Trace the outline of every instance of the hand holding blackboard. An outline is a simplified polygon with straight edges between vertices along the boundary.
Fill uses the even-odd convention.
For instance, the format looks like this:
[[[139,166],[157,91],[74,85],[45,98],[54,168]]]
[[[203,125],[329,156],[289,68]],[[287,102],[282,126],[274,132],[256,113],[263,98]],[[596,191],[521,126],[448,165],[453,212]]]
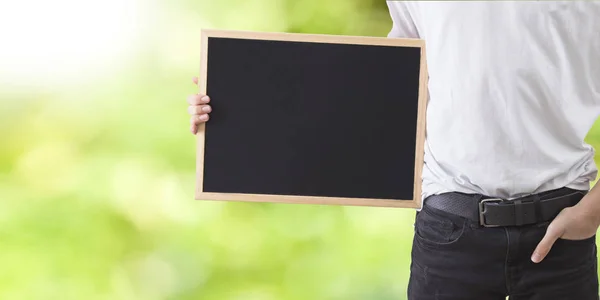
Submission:
[[[193,94],[188,96],[187,101],[189,105],[188,108],[188,112],[191,116],[190,121],[190,131],[194,134],[196,134],[200,125],[208,121],[209,119],[209,114],[212,110],[212,108],[209,104],[211,98],[201,93],[197,94]],[[194,84],[198,85],[198,78],[194,76],[193,80]]]
[[[425,106],[427,97],[424,41],[420,40],[298,34],[219,31],[203,31],[199,95],[211,95],[211,122],[199,124],[197,139],[197,178],[196,199],[313,204],[407,207],[420,207],[421,174],[423,159]]]

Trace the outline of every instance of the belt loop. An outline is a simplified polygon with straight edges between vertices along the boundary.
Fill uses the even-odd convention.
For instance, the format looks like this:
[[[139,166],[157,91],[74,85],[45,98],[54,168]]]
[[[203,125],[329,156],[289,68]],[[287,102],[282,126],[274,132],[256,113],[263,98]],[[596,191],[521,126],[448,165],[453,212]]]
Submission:
[[[515,225],[518,226],[524,225],[523,214],[522,199],[517,199],[515,200],[514,201],[515,221]]]
[[[543,221],[543,217],[542,212],[541,202],[540,198],[538,194],[534,194],[533,197],[534,206],[535,210],[536,217],[536,222],[538,223]]]
[[[480,203],[484,197],[483,195],[479,194],[475,194],[473,199],[474,199],[476,209],[475,210],[473,215],[472,216],[472,220],[479,220],[480,218],[479,211],[479,207]],[[481,222],[477,222],[478,225],[479,224]]]

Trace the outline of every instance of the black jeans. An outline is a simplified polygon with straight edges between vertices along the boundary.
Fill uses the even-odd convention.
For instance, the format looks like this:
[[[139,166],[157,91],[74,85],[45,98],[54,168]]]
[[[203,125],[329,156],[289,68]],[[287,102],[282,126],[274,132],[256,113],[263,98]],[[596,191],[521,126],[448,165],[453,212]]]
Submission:
[[[540,264],[534,264],[530,258],[535,248],[544,235],[549,223],[517,227],[482,228],[470,220],[425,206],[416,217],[412,255],[411,274],[408,289],[408,300],[503,300],[508,296],[513,300],[598,300],[598,283],[597,260],[595,237],[589,239],[576,241],[559,239],[554,245],[547,257]]]

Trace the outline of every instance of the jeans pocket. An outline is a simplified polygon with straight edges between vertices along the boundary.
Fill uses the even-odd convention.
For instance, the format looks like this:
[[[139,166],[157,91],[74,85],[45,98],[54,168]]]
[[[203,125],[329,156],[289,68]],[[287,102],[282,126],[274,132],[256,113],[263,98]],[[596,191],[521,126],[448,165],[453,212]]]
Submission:
[[[466,222],[465,220],[459,217],[449,217],[442,214],[429,208],[425,207],[416,215],[415,230],[415,238],[424,245],[437,248],[454,244],[459,241],[465,232]]]
[[[556,241],[559,242],[569,244],[586,244],[595,243],[596,237],[596,235],[592,235],[594,236],[588,238],[576,240],[560,238]]]

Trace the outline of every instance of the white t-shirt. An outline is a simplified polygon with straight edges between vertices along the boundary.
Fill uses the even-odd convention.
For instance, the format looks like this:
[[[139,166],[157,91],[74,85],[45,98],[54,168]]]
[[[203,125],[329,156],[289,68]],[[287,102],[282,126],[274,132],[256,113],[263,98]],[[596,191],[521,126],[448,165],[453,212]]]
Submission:
[[[394,24],[389,37],[423,38],[426,42],[430,97],[427,109],[427,132],[423,178],[423,197],[446,192],[478,193],[496,197],[511,198],[567,186],[576,189],[588,189],[597,174],[593,148],[583,141],[600,112],[600,1],[488,1],[476,2],[387,1]]]

